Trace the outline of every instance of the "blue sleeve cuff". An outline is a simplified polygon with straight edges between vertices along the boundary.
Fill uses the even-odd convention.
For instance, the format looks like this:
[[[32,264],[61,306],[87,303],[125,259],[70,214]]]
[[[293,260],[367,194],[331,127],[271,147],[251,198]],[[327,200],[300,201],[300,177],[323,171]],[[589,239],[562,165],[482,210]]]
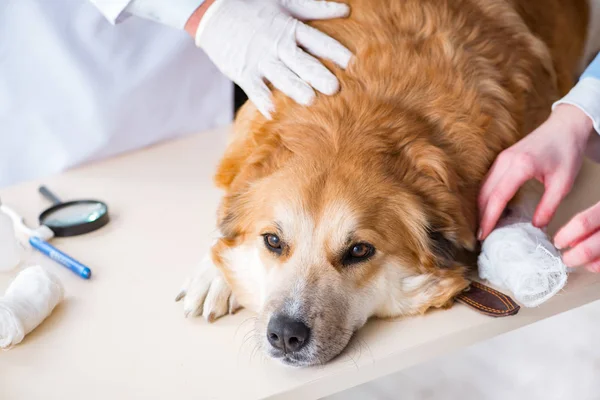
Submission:
[[[600,81],[600,54],[598,54],[594,60],[592,62],[587,68],[581,77],[581,81],[582,80],[586,78],[592,78],[599,79]]]

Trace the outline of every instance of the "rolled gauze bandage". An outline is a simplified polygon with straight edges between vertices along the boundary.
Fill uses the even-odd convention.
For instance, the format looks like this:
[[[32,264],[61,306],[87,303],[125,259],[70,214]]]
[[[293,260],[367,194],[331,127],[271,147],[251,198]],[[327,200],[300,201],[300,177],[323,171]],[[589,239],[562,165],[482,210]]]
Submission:
[[[500,288],[509,290],[520,303],[526,307],[536,307],[550,298],[563,288],[567,280],[567,269],[558,252],[549,239],[545,232],[535,227],[530,223],[523,222],[511,224],[497,228],[484,240],[478,262],[480,278],[487,280]]]
[[[25,336],[37,327],[44,319],[50,315],[55,307],[63,300],[64,292],[63,287],[58,278],[44,270],[41,266],[34,266],[21,271],[5,292],[5,296],[0,299],[0,348],[7,349],[21,342]]]

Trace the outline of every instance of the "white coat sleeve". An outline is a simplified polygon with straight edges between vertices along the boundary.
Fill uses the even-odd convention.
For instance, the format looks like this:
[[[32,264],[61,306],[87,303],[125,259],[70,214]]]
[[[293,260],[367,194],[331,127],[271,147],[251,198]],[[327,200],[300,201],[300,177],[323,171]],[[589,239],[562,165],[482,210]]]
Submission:
[[[577,84],[573,88],[565,97],[554,104],[553,108],[560,104],[568,104],[573,105],[579,108],[590,117],[593,122],[595,130],[600,134],[600,53],[588,67]]]
[[[196,9],[202,5],[205,0],[172,0],[168,1],[162,0],[90,0],[100,11],[107,19],[110,23],[115,24],[121,22],[130,15],[132,15],[157,22],[161,24],[173,27],[177,29],[184,29],[186,22]]]

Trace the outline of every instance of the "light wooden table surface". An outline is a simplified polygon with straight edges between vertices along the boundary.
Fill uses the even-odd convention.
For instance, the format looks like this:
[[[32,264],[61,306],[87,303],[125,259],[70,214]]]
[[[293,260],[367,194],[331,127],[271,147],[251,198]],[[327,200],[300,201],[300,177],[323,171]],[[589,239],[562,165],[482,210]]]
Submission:
[[[349,350],[324,368],[292,369],[267,359],[255,351],[254,343],[247,339],[252,327],[251,314],[244,312],[209,325],[203,319],[184,319],[181,305],[173,301],[184,279],[207,249],[214,230],[214,217],[220,193],[212,185],[213,170],[225,146],[227,129],[204,133],[84,167],[42,181],[65,199],[98,198],[109,203],[113,220],[108,226],[92,234],[54,241],[56,246],[89,265],[94,275],[90,281],[85,281],[63,268],[34,253],[29,256],[29,264],[40,263],[57,274],[66,286],[67,298],[48,320],[16,347],[0,354],[0,400],[68,399],[256,399],[269,398],[308,399],[321,397],[396,371],[438,355],[485,339],[593,301],[600,298],[600,277],[585,273],[571,274],[566,290],[538,309],[524,309],[515,317],[495,319],[480,315],[460,304],[447,311],[437,311],[418,318],[390,321],[373,321],[360,331]],[[586,165],[573,192],[560,211],[556,222],[565,221],[573,212],[600,200],[600,168]],[[38,181],[0,190],[2,200],[33,221],[47,205],[37,192]],[[5,290],[15,272],[0,275],[0,289]]]

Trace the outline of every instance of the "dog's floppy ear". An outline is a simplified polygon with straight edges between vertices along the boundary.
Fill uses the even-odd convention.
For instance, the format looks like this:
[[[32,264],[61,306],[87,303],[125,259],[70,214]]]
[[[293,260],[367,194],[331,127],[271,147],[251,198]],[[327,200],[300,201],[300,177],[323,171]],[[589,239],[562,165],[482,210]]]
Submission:
[[[468,209],[472,198],[476,198],[476,192],[457,186],[461,180],[453,166],[454,162],[446,152],[430,138],[424,134],[431,134],[430,129],[435,133],[435,127],[424,125],[420,134],[418,130],[412,135],[400,135],[394,130],[390,136],[389,149],[390,155],[395,162],[395,172],[403,182],[411,182],[415,192],[427,208],[427,217],[429,221],[429,239],[431,251],[441,259],[452,259],[457,252],[462,250],[473,251],[477,243],[474,232],[476,219],[476,210]],[[408,121],[414,126],[420,126],[421,122],[417,118]]]
[[[457,186],[458,179],[448,164],[436,164],[431,162],[427,164],[428,169],[422,169],[419,176],[415,181],[415,186],[420,194],[427,208],[429,248],[439,261],[442,267],[451,265],[459,253],[475,250],[477,243],[475,235],[476,217],[476,210],[469,209],[471,194],[464,190],[460,190]],[[438,169],[439,165],[444,165],[444,170]]]
[[[249,204],[252,200],[250,189],[256,181],[269,175],[284,161],[289,153],[288,149],[282,144],[280,136],[270,124],[255,108],[251,103],[246,103],[239,112],[234,128],[235,132],[233,139],[228,146],[226,153],[220,163],[215,177],[216,185],[226,191],[218,211],[217,222],[222,234],[226,237],[232,238],[244,231],[247,211]]]
[[[432,253],[436,258],[438,266],[444,268],[450,267],[457,262],[457,258],[467,252],[472,252],[476,250],[477,242],[475,235],[475,219],[476,217],[472,211],[465,210],[467,202],[462,196],[453,194],[452,192],[443,192],[438,194],[437,202],[433,206],[429,213],[430,225],[428,232],[429,246]]]
[[[258,145],[258,139],[257,134],[261,129],[266,121],[264,117],[259,113],[252,103],[248,101],[241,107],[236,116],[233,128],[233,135],[227,147],[226,151],[219,164],[214,179],[217,186],[223,189],[228,189],[238,175],[246,164],[250,156]]]
[[[288,150],[281,146],[277,146],[276,142],[256,147],[254,152],[246,158],[244,162],[236,166],[238,170],[227,187],[217,214],[217,223],[222,235],[231,238],[237,236],[251,227],[251,221],[248,217],[252,204],[261,203],[261,198],[267,195],[252,189],[260,179],[270,175],[285,156]]]
[[[435,259],[435,265],[439,268],[445,269],[452,268],[458,265],[476,265],[477,252],[474,252],[476,245],[471,248],[457,245],[456,243],[448,239],[442,232],[435,230],[431,230],[428,232],[429,244],[429,248]]]
[[[440,267],[450,267],[452,263],[456,256],[457,250],[456,245],[444,236],[444,234],[434,228],[429,230],[428,235],[430,243],[430,248],[435,257],[440,261]]]
[[[456,186],[457,179],[450,169],[444,172],[447,177],[445,181],[436,177],[428,176],[423,176],[418,181],[419,187],[427,189],[422,191],[423,200],[428,209],[427,216],[429,222],[428,233],[429,247],[436,260],[438,267],[449,268],[456,264],[457,258],[466,252],[474,252],[478,243],[475,236],[476,216],[476,210],[469,210],[469,193],[459,190]]]

